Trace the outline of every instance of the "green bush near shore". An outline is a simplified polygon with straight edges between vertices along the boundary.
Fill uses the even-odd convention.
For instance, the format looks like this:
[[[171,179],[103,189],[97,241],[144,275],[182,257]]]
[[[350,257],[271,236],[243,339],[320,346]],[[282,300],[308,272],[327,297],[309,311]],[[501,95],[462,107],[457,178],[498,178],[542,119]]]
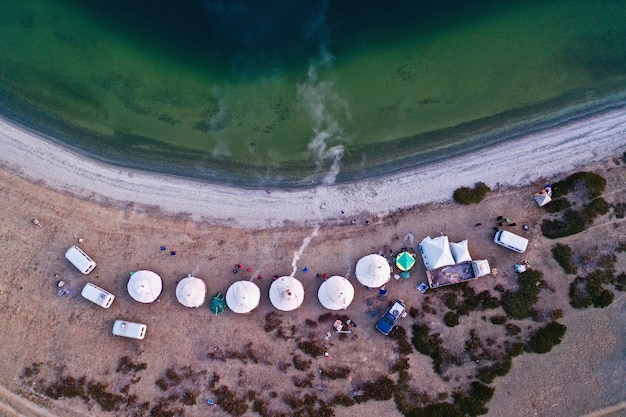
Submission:
[[[543,235],[549,238],[554,239],[580,233],[593,223],[596,217],[608,213],[610,209],[610,205],[601,197],[606,187],[606,181],[602,176],[589,172],[578,172],[557,183],[552,186],[553,192],[553,201],[547,207],[547,212],[554,213],[564,210],[562,219],[544,220],[541,225]],[[575,210],[571,208],[571,204],[565,197],[569,194],[580,190],[584,190],[584,197],[590,201],[580,210]]]
[[[567,274],[577,274],[577,266],[572,263],[572,253],[571,249],[568,245],[557,243],[551,250],[554,259],[563,269]]]
[[[606,188],[606,180],[601,176],[595,173],[582,171],[572,174],[565,179],[556,183],[552,184],[553,198],[555,199],[577,191],[579,186],[584,186],[586,189],[586,198],[593,199],[601,196]]]
[[[547,212],[552,213],[556,213],[564,210],[571,207],[571,204],[566,198],[562,197],[561,198],[557,198],[553,199],[550,203],[545,206],[544,206]]]
[[[461,187],[455,190],[453,194],[453,199],[458,203],[465,205],[480,203],[491,189],[483,182],[479,182],[474,185],[474,188],[465,187]]]
[[[527,346],[530,352],[539,353],[545,353],[550,352],[553,346],[560,344],[562,338],[565,333],[567,328],[563,325],[555,321],[552,321],[545,326],[539,329],[532,334]]]

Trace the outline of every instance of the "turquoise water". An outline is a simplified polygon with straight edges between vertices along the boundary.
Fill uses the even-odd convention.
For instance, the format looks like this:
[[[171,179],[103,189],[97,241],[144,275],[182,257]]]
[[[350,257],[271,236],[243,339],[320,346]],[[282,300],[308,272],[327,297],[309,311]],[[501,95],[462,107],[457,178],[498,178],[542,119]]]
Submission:
[[[506,126],[570,108],[570,116],[588,104],[626,89],[626,5],[613,1],[495,2],[413,2],[408,11],[401,1],[382,5],[377,2],[271,2],[258,7],[254,2],[189,1],[175,4],[165,2],[32,0],[0,3],[0,112],[95,157],[122,165],[247,186],[294,186],[320,182],[347,181],[401,169],[447,157],[510,137],[492,133]]]

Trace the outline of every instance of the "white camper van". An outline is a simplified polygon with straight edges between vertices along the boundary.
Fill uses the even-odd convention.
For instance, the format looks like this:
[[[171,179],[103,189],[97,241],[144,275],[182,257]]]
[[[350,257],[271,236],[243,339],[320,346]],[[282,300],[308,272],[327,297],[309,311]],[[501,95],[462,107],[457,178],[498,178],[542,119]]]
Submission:
[[[137,339],[144,339],[147,328],[148,327],[144,324],[137,323],[123,320],[116,320],[113,327],[112,333],[114,335]]]
[[[115,298],[115,296],[107,291],[91,283],[87,283],[82,290],[81,295],[88,300],[104,308],[109,308]]]
[[[65,254],[65,258],[73,264],[78,270],[84,274],[88,274],[96,267],[96,263],[81,249],[78,246],[74,245],[68,249]]]
[[[504,247],[519,253],[524,253],[527,247],[528,243],[528,239],[525,238],[512,233],[505,230],[500,230],[496,232],[494,238],[494,242]]]

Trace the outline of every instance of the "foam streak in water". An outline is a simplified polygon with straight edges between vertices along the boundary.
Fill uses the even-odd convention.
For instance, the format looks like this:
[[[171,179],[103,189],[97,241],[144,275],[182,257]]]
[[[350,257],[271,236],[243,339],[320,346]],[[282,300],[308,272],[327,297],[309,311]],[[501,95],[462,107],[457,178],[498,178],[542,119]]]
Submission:
[[[335,91],[332,81],[320,81],[319,76],[319,70],[330,67],[334,58],[326,49],[322,48],[321,57],[318,61],[311,63],[308,69],[307,80],[298,86],[298,94],[303,100],[312,122],[314,136],[307,149],[315,156],[317,169],[321,170],[325,161],[332,161],[327,173],[322,180],[324,184],[333,184],[340,170],[340,163],[344,153],[344,145],[327,146],[330,141],[340,141],[344,139],[344,134],[335,115],[342,114],[348,115],[347,104]]]
[[[310,235],[303,240],[302,244],[298,250],[294,252],[294,255],[292,261],[292,271],[290,275],[293,278],[297,270],[297,264],[304,251],[309,244],[313,238],[317,236],[321,225],[317,224],[313,229]]]

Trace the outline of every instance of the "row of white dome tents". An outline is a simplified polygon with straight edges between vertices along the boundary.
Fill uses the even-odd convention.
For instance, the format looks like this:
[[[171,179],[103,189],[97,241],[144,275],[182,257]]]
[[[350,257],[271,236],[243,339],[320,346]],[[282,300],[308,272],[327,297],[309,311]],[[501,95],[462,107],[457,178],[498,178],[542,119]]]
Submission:
[[[158,298],[162,291],[162,281],[161,277],[152,271],[141,270],[131,274],[127,287],[130,296],[135,300],[142,303],[152,303]],[[226,295],[226,302],[230,309],[237,313],[248,313],[258,306],[260,299],[260,291],[257,285],[248,281],[237,281],[230,286]],[[206,296],[206,285],[201,279],[189,275],[178,283],[176,289],[176,296],[178,301],[186,307],[197,308],[204,304]]]
[[[318,290],[318,298],[322,306],[330,310],[338,310],[347,309],[354,297],[354,289],[352,285],[346,278],[334,275],[323,281]],[[269,290],[269,298],[274,307],[282,311],[290,311],[299,308],[304,299],[304,289],[301,282],[294,277],[284,276],[273,281]],[[370,288],[377,288],[382,286],[390,280],[391,274],[391,267],[385,258],[379,255],[371,254],[362,258],[357,262],[355,273],[357,280],[363,285]],[[155,272],[145,270],[141,270],[131,274],[127,287],[131,297],[140,303],[151,303],[158,298],[162,290],[162,280]],[[225,299],[227,305],[234,313],[249,313],[259,305],[260,299],[260,291],[257,285],[249,281],[237,281],[228,288]],[[176,295],[179,302],[186,307],[196,308],[201,306],[204,302],[206,297],[206,286],[202,280],[196,277],[188,276],[179,282],[176,289]]]

